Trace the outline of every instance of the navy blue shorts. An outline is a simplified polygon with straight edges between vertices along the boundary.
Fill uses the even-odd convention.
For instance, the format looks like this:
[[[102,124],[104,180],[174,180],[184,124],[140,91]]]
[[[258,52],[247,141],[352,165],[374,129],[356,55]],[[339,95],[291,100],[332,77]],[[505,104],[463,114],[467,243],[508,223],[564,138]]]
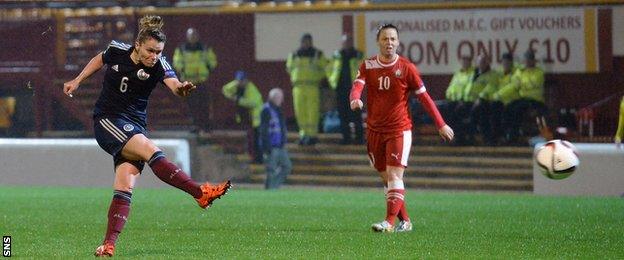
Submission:
[[[123,148],[131,137],[137,134],[142,134],[147,136],[147,132],[145,128],[131,121],[122,118],[112,117],[102,117],[94,119],[94,130],[96,141],[102,149],[113,156],[115,167],[124,162],[128,162],[132,164],[142,171],[144,166],[144,161],[134,161],[128,160],[122,157],[121,152]]]

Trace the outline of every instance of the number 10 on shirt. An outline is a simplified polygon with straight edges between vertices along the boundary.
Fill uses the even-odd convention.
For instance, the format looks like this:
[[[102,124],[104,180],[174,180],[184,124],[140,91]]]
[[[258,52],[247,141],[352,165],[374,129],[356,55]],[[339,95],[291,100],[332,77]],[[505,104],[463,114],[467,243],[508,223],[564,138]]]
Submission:
[[[379,84],[379,90],[388,90],[390,87],[390,77],[386,76],[382,76],[378,78]]]

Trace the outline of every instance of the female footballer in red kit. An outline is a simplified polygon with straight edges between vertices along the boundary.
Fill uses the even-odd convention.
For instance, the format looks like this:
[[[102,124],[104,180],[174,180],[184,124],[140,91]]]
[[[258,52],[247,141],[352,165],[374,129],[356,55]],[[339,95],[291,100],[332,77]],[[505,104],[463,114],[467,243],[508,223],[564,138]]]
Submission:
[[[108,215],[107,231],[102,245],[96,249],[95,256],[113,256],[117,238],[128,218],[133,188],[146,162],[159,179],[193,196],[201,208],[206,208],[227,192],[231,185],[229,180],[216,185],[207,183],[199,185],[177,166],[169,161],[161,150],[147,137],[146,124],[146,109],[149,96],[159,82],[166,86],[177,96],[187,96],[196,88],[192,83],[179,81],[173,69],[162,55],[166,38],[162,30],[163,22],[160,16],[144,16],[139,23],[139,32],[133,45],[112,41],[106,50],[92,58],[79,75],[74,79],[65,83],[63,89],[65,94],[72,97],[81,82],[106,65],[106,70],[101,93],[96,103],[93,116],[95,137],[101,148],[113,156],[115,177],[113,186],[114,192]]]
[[[350,96],[350,106],[352,110],[362,109],[364,105],[361,99],[362,90],[367,86],[367,150],[371,163],[379,173],[383,181],[387,207],[385,221],[372,224],[372,229],[377,232],[403,232],[412,230],[412,224],[406,210],[404,201],[405,191],[403,179],[403,174],[406,167],[412,142],[412,124],[408,112],[408,97],[410,93],[414,93],[429,115],[433,118],[441,137],[447,141],[451,141],[454,135],[453,130],[445,123],[433,101],[427,93],[416,66],[407,59],[398,55],[396,51],[399,45],[399,37],[397,28],[391,24],[384,24],[377,30],[377,42],[379,49],[379,54],[363,61],[353,84]],[[398,216],[400,222],[395,228],[395,220]]]

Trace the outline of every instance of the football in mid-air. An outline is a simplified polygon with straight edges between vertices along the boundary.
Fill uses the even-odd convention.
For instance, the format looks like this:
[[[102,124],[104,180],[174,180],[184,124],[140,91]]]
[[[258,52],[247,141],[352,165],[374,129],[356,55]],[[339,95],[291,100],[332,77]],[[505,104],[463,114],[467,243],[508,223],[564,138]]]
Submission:
[[[542,172],[547,178],[559,180],[564,179],[572,175],[579,165],[579,160],[577,151],[574,145],[567,141],[558,139],[547,142],[537,149],[535,155],[535,159]]]

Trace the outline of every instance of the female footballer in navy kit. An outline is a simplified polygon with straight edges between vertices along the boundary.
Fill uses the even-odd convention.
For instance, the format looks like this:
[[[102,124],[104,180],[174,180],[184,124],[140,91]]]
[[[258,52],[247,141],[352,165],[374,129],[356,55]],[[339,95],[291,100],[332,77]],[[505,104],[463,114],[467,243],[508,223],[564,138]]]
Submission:
[[[229,180],[217,185],[206,183],[202,185],[195,182],[177,166],[169,161],[161,150],[147,137],[146,124],[146,109],[149,95],[160,81],[178,96],[188,96],[196,87],[190,82],[180,82],[172,68],[162,55],[166,38],[162,30],[163,22],[160,16],[146,16],[140,19],[139,32],[133,45],[112,41],[106,50],[92,58],[79,75],[74,79],[64,84],[63,92],[71,98],[81,82],[106,65],[103,87],[94,109],[94,130],[96,139],[101,148],[113,156],[115,170],[114,193],[108,214],[108,225],[103,244],[96,249],[95,256],[110,256],[114,254],[115,243],[128,217],[133,188],[146,161],[158,178],[167,183],[192,195],[197,201],[201,208],[206,208],[227,192],[231,185]]]

